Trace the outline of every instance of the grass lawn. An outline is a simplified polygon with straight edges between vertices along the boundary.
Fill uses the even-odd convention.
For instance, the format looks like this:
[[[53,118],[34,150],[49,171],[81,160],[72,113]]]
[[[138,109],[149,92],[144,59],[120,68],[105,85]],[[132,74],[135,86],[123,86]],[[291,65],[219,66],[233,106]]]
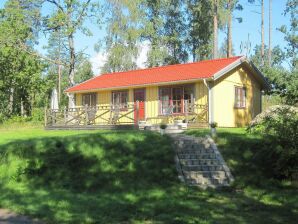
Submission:
[[[46,223],[188,223],[297,223],[298,217],[298,193],[297,188],[287,182],[270,181],[262,175],[261,169],[252,163],[254,147],[260,139],[255,136],[246,135],[244,129],[225,129],[219,130],[218,144],[236,179],[234,185],[230,188],[219,190],[202,190],[185,186],[178,181],[174,161],[174,153],[170,145],[170,139],[157,133],[130,131],[45,131],[40,128],[25,127],[13,129],[0,129],[0,207],[7,208],[19,213],[38,218]],[[194,130],[187,133],[194,135],[204,135],[207,130]]]

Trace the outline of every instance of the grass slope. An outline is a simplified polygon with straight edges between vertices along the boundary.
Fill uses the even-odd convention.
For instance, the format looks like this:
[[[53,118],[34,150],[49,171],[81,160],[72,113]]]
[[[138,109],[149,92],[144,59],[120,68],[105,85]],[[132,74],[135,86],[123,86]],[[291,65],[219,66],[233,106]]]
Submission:
[[[254,182],[254,174],[255,168],[249,169],[251,157],[250,148],[259,140],[252,137],[247,137],[242,129],[224,130],[220,132],[219,144],[223,149],[223,153],[234,173],[236,178],[235,186],[225,190],[203,190],[187,187],[178,182],[174,162],[174,154],[168,137],[148,132],[124,131],[46,131],[36,128],[26,128],[13,130],[0,130],[0,207],[7,208],[17,212],[39,218],[47,223],[295,223],[298,216],[298,198],[296,189],[275,182],[263,185],[258,178]],[[191,131],[189,134],[204,135],[204,131]],[[231,147],[236,142],[240,147]]]

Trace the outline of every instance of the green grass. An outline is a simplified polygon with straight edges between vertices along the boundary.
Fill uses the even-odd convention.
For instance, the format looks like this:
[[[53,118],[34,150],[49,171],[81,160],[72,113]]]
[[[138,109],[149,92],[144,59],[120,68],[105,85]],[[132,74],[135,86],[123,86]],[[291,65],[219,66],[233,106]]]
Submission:
[[[231,168],[236,179],[234,185],[230,188],[219,190],[202,190],[185,186],[178,181],[174,163],[174,153],[170,145],[171,141],[168,137],[149,132],[125,131],[45,131],[40,128],[27,127],[14,129],[0,129],[0,207],[7,208],[19,213],[38,218],[48,223],[181,223],[296,223],[298,216],[298,190],[290,184],[267,180],[252,163],[253,157],[253,147],[260,139],[254,136],[246,135],[244,129],[221,129],[217,140],[224,156]],[[188,131],[188,134],[199,135],[207,134],[207,130]]]

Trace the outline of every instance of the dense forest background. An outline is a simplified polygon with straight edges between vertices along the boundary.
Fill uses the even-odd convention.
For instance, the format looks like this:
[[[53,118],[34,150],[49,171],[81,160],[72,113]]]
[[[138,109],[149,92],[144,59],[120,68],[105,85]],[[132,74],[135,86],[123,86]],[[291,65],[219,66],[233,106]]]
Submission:
[[[241,47],[245,49],[246,46],[233,46],[232,23],[241,23],[242,18],[233,16],[236,10],[240,15],[244,6],[237,0],[103,0],[99,1],[91,0],[7,0],[4,6],[0,11],[0,122],[16,117],[35,119],[41,119],[44,107],[48,107],[52,91],[55,87],[58,91],[59,106],[63,107],[69,105],[69,99],[63,91],[67,88],[90,78],[94,76],[89,58],[83,50],[78,50],[74,40],[78,33],[88,36],[92,36],[92,26],[101,27],[106,30],[106,34],[94,48],[103,51],[108,56],[100,72],[113,72],[137,69],[137,62],[140,52],[140,45],[146,42],[149,46],[146,62],[146,67],[150,67],[196,61],[200,60],[233,56],[235,48]],[[290,19],[288,25],[280,26],[279,30],[284,36],[287,47],[271,46],[271,24],[272,12],[269,6],[269,19],[264,17],[264,1],[268,1],[271,7],[272,0],[247,0],[247,4],[255,4],[260,10],[261,37],[258,45],[252,47],[254,51],[249,56],[254,63],[266,76],[272,87],[267,93],[268,99],[275,99],[277,103],[297,105],[298,101],[297,37],[297,0],[287,0],[283,15]],[[47,43],[43,52],[37,51],[36,47],[41,36],[46,37]],[[224,32],[225,40],[219,47],[218,32]],[[265,45],[264,32],[268,32],[269,40]],[[41,9],[50,6],[55,10],[45,11]],[[264,23],[269,23],[269,31],[264,29]],[[86,21],[91,21],[93,26],[87,25]]]

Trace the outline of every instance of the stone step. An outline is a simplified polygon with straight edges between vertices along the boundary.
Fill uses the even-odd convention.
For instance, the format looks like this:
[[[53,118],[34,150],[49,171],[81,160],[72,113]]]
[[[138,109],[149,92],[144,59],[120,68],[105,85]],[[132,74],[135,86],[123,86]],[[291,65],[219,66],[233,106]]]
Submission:
[[[208,137],[200,138],[192,136],[180,135],[172,135],[174,141],[174,145],[176,149],[176,156],[175,158],[176,164],[179,168],[179,174],[182,178],[185,183],[192,186],[198,186],[204,188],[209,187],[213,187],[228,186],[231,181],[232,183],[233,178],[229,170],[221,156],[217,148],[212,139]]]
[[[210,178],[205,178],[199,179],[201,178],[196,179],[195,177],[195,179],[189,178],[190,179],[185,179],[186,183],[192,185],[202,185],[213,186],[211,185],[218,186],[225,186],[229,185],[229,183],[227,179]]]
[[[194,145],[180,146],[176,146],[176,150],[184,151],[185,150],[199,150],[208,149],[212,150],[211,148],[207,148],[199,144],[192,144]]]
[[[212,165],[222,165],[220,160],[215,159],[180,159],[180,163],[183,165],[203,165],[207,166]]]
[[[226,176],[225,171],[184,171],[183,173],[186,178],[222,178],[220,179],[226,178]]]
[[[207,165],[209,166],[203,165],[182,165],[182,170],[185,171],[224,171],[224,169],[222,165]]]
[[[214,149],[179,149],[175,151],[179,154],[195,154],[199,155],[197,154],[211,153],[215,153]]]
[[[213,153],[203,153],[199,154],[179,154],[179,159],[217,159],[217,155]]]
[[[185,139],[187,140],[175,140],[174,143],[175,144],[178,146],[184,146],[196,144],[197,145],[199,144],[203,146],[209,147],[211,145],[210,142],[209,142],[205,140],[189,139]]]

